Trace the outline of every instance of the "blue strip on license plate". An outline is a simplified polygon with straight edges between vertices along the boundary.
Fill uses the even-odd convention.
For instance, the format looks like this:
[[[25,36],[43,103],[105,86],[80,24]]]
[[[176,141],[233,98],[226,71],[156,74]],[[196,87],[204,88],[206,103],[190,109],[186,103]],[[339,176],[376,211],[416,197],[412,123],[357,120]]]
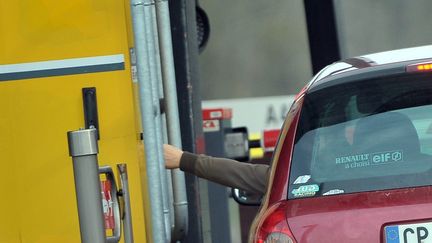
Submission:
[[[386,226],[384,229],[386,243],[432,243],[432,223],[420,223],[416,224],[396,225]]]

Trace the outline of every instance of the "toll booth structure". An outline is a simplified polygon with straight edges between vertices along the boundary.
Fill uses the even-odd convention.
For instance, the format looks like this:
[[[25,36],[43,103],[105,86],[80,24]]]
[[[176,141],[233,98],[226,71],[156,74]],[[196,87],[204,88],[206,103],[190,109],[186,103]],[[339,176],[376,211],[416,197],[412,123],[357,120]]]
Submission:
[[[121,214],[125,212],[124,204],[130,204],[130,229],[135,234],[127,242],[169,242],[172,225],[164,207],[163,229],[159,230],[154,220],[152,188],[148,180],[149,176],[164,177],[165,173],[149,175],[148,164],[160,162],[146,160],[148,146],[146,140],[144,119],[156,112],[159,116],[163,111],[151,112],[142,108],[144,97],[139,75],[147,74],[145,70],[137,71],[140,67],[150,64],[140,62],[139,50],[151,48],[134,46],[140,36],[134,30],[134,8],[145,9],[145,17],[155,17],[155,7],[133,1],[96,0],[54,1],[49,0],[31,1],[20,0],[13,2],[0,2],[0,160],[3,170],[0,180],[4,197],[0,203],[3,221],[0,225],[0,242],[41,242],[45,243],[64,242],[80,242],[80,234],[74,178],[74,169],[70,156],[83,156],[68,149],[67,132],[81,128],[96,129],[98,148],[99,177],[101,184],[102,202],[111,202],[112,197],[124,197],[127,188],[128,200],[122,200]],[[152,86],[151,97],[157,104],[167,102],[158,96],[163,90],[159,87]],[[105,233],[109,236],[116,223],[105,217]],[[154,33],[148,32],[147,36],[157,32],[155,18],[146,24],[146,30],[153,28]],[[158,67],[152,78],[160,78],[167,74]],[[159,128],[157,136],[162,138],[156,141],[162,146],[164,128]],[[156,236],[154,229],[165,232],[165,237]],[[156,52],[151,57],[165,58],[164,53]],[[164,186],[160,193],[170,191]],[[123,236],[116,242],[126,242]],[[153,60],[153,66],[161,60]]]
[[[203,122],[203,127],[206,150],[206,154],[211,156],[228,158],[243,162],[255,164],[269,164],[280,132],[279,129],[264,130],[260,133],[249,133],[247,127],[232,127],[232,121],[233,113],[231,108],[207,108],[202,110]],[[230,188],[208,181],[200,179],[201,192],[201,208],[203,220],[203,228],[204,242],[248,242],[248,238],[249,230],[256,215],[260,207],[259,205],[244,205],[232,196],[234,188]],[[263,195],[255,194],[259,198]]]
[[[232,189],[206,180],[200,180],[201,190],[201,195],[203,222],[203,235],[207,242],[246,242],[249,228],[252,220],[258,208],[253,208],[252,211],[244,210],[245,207],[237,204],[231,196]],[[203,121],[203,127],[206,150],[206,154],[216,157],[222,157],[236,160],[242,162],[251,162],[251,151],[261,146],[260,141],[250,141],[247,127],[232,127],[232,118],[233,114],[231,108],[209,108],[202,111]]]
[[[0,3],[0,104],[1,108],[0,123],[0,158],[4,172],[0,179],[3,186],[3,195],[7,195],[7,200],[1,200],[2,217],[0,242],[80,242],[80,238],[72,164],[68,154],[66,132],[85,127],[91,123],[97,127],[99,134],[99,164],[116,169],[117,164],[127,163],[131,204],[133,214],[132,223],[135,233],[135,242],[146,242],[147,226],[145,218],[150,209],[145,209],[147,189],[145,180],[144,159],[134,95],[134,85],[129,52],[132,41],[128,38],[127,7],[123,1],[91,1],[79,0],[70,2],[58,1],[21,1]],[[93,90],[93,100],[85,95],[86,87]],[[93,114],[98,116],[91,117],[85,110],[90,107],[94,108]]]
[[[210,181],[200,180],[201,190],[203,214],[203,217],[208,219],[203,221],[203,232],[205,240],[207,236],[208,242],[231,242],[231,237],[230,233],[232,226],[230,224],[229,197],[228,188]],[[204,109],[202,113],[203,119],[203,129],[205,142],[206,152],[208,155],[218,157],[227,157],[225,145],[225,135],[231,131],[231,127],[232,109],[221,108],[219,109]]]

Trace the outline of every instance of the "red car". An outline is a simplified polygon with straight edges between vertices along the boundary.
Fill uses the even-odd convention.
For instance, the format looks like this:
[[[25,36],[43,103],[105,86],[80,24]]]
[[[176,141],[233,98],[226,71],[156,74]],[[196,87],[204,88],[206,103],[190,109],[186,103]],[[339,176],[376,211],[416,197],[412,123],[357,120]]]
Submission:
[[[290,242],[313,243],[384,242],[388,243],[423,242],[432,242],[432,46],[419,47],[374,54],[349,59],[330,65],[317,74],[307,86],[299,93],[286,118],[272,160],[272,168],[267,196],[251,230],[250,241],[262,243]]]

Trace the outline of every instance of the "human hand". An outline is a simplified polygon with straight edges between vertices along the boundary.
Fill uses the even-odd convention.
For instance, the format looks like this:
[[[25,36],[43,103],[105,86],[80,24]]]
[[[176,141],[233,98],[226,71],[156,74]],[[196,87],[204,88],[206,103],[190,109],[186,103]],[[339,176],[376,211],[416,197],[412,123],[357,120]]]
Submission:
[[[180,160],[183,153],[183,151],[171,145],[165,144],[164,143],[163,148],[164,152],[165,164],[166,169],[175,169],[179,168],[180,164]]]

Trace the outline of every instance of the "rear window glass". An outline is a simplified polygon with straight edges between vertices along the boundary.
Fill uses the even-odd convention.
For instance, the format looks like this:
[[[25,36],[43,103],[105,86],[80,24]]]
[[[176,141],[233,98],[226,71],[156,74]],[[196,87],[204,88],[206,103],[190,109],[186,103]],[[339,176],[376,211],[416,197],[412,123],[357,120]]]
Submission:
[[[290,176],[290,184],[287,198],[296,198],[329,195],[430,185],[432,176],[432,76],[423,74],[383,78],[343,84],[312,92],[306,95],[297,131]]]

